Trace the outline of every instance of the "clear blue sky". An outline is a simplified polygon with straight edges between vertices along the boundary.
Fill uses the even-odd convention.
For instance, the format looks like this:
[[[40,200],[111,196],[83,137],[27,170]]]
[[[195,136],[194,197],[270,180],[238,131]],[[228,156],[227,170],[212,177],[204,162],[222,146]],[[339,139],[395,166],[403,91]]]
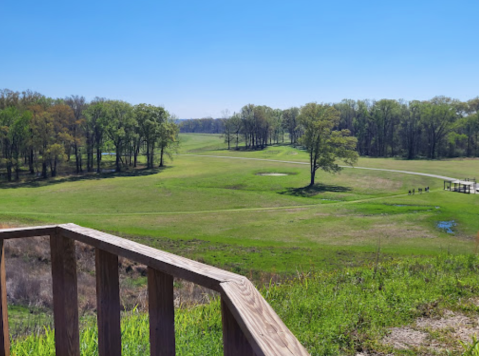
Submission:
[[[427,99],[437,95],[445,95],[465,100],[479,95],[479,1],[407,0],[360,1],[356,0],[314,1],[244,1],[140,1],[5,1],[0,3],[0,23],[2,34],[0,57],[0,87],[15,90],[33,89],[51,97],[62,97],[73,94],[83,95],[89,100],[96,96],[125,100],[134,104],[142,102],[165,106],[168,110],[182,118],[211,116],[216,117],[225,109],[237,112],[246,103],[262,104],[280,108],[299,106],[307,102],[335,102],[344,98],[361,99]]]

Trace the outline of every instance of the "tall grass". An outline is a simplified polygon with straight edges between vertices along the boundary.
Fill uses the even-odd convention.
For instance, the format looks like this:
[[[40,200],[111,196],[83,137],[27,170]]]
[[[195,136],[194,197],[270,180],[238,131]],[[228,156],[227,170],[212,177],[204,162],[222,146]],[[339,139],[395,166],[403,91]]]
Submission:
[[[353,355],[358,351],[381,352],[392,352],[391,348],[381,342],[390,327],[402,326],[413,322],[417,317],[440,315],[445,308],[466,313],[478,313],[479,307],[470,300],[479,295],[479,257],[472,255],[462,255],[458,256],[442,255],[434,258],[420,259],[409,259],[384,263],[380,262],[363,267],[331,272],[314,272],[299,275],[296,279],[264,289],[262,293],[286,324],[312,355]],[[221,316],[218,299],[209,304],[189,309],[178,309],[175,316],[177,355],[222,355]],[[123,355],[148,355],[148,315],[132,312],[122,318]],[[32,355],[54,355],[53,331],[47,329],[44,335],[34,335],[15,340],[12,345],[12,354],[17,356]],[[94,323],[87,324],[81,334],[81,345],[82,355],[96,355],[97,333]],[[457,343],[458,350],[462,347]]]

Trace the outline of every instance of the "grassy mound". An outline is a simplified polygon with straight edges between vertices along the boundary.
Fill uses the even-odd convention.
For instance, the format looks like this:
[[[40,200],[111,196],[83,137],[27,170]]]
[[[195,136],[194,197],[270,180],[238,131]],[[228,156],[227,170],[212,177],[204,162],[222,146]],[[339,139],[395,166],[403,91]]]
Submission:
[[[286,324],[312,355],[335,355],[346,354],[353,355],[359,351],[390,353],[393,349],[382,341],[391,327],[398,327],[410,324],[418,317],[436,317],[449,310],[466,315],[477,315],[479,307],[473,300],[479,295],[479,257],[472,255],[453,256],[444,254],[437,257],[424,259],[408,259],[373,264],[365,267],[345,269],[333,272],[312,272],[308,274],[299,274],[296,279],[264,289],[262,293]],[[210,304],[189,309],[177,309],[176,314],[177,355],[222,355],[220,302],[216,301]],[[122,325],[123,356],[149,355],[148,342],[148,315],[134,312],[123,316]],[[12,355],[54,355],[53,331],[47,330],[43,335],[34,335],[15,340],[12,345]],[[81,335],[82,355],[96,355],[97,333],[93,321],[87,321]],[[462,350],[459,341],[449,340],[446,346],[449,352]],[[429,336],[441,342],[440,333]],[[416,353],[416,349],[401,351],[407,354]]]

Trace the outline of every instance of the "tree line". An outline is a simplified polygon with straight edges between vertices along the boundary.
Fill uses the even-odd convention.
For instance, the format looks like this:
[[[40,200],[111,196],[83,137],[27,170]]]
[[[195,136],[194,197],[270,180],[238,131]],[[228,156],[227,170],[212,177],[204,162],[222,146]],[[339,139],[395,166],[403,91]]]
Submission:
[[[426,101],[410,101],[385,99],[379,100],[352,100],[346,99],[338,103],[328,104],[339,112],[339,120],[334,129],[339,131],[345,129],[349,130],[352,136],[357,138],[357,151],[361,156],[380,157],[402,157],[407,159],[426,158],[430,159],[460,157],[479,157],[479,97],[465,102],[442,96],[438,96]],[[269,144],[283,142],[286,133],[289,137],[289,143],[296,144],[304,133],[304,127],[298,121],[302,108],[294,107],[284,110],[247,104],[237,113],[217,119],[208,118],[186,120],[181,123],[181,132],[223,133],[229,148],[238,148],[242,146],[251,149],[262,148]]]
[[[98,97],[89,102],[82,96],[74,95],[64,98],[49,98],[39,93],[30,91],[18,92],[5,89],[0,91],[0,166],[6,173],[7,181],[18,180],[22,171],[45,178],[57,175],[59,165],[63,162],[74,162],[75,173],[101,171],[102,156],[106,153],[115,155],[115,166],[117,171],[121,171],[127,167],[137,167],[139,155],[145,156],[147,168],[164,165],[165,156],[171,156],[177,146],[179,129],[175,118],[162,107],[145,104],[132,105],[121,100],[109,100]]]

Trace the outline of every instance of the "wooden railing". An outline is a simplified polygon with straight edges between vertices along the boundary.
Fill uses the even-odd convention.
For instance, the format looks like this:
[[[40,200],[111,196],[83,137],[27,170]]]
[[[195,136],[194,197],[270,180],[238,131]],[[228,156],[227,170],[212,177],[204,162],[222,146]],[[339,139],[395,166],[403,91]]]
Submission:
[[[121,256],[148,266],[148,286],[151,356],[175,356],[173,277],[181,278],[216,291],[221,294],[224,355],[230,356],[265,355],[284,355],[293,356],[310,355],[285,325],[248,279],[242,276],[108,234],[71,224],[62,225],[0,230],[1,265],[0,278],[0,330],[0,356],[10,355],[10,341],[8,327],[6,282],[4,251],[4,240],[40,236],[50,236],[53,294],[53,304],[56,356],[80,356],[77,282],[75,240],[95,247],[98,338],[99,356],[121,356],[120,308],[118,258]]]

